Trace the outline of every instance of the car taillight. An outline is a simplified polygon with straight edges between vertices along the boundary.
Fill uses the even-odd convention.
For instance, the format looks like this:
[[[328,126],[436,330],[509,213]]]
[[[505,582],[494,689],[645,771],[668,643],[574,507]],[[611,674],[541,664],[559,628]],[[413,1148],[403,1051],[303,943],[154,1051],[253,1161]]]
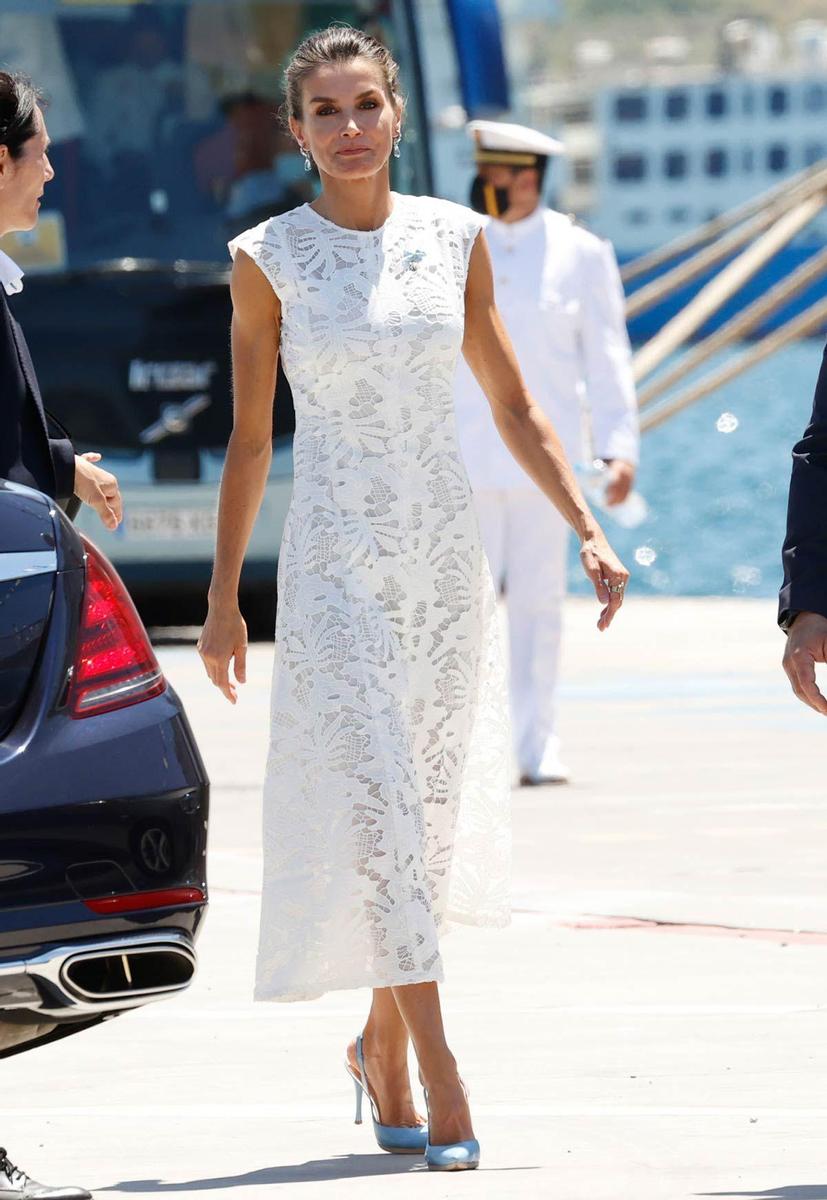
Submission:
[[[134,912],[165,907],[177,907],[183,905],[204,903],[205,899],[203,890],[196,887],[184,887],[137,893],[130,893],[123,895],[83,901],[87,907],[98,915],[110,915],[125,912]]]
[[[85,536],[83,540],[86,556],[86,581],[78,648],[68,702],[72,717],[81,718],[132,705],[158,695],[166,689],[166,682],[142,622],[122,581],[108,561]]]

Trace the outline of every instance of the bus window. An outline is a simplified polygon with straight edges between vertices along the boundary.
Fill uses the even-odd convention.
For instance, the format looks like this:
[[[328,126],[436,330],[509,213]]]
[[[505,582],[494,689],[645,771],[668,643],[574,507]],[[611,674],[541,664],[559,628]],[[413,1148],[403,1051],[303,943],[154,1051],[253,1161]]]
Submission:
[[[392,23],[363,3],[285,3],[262,0],[167,0],[163,3],[78,4],[56,0],[31,12],[28,0],[10,0],[0,15],[0,38],[4,63],[31,76],[44,91],[56,178],[46,192],[43,215],[59,221],[67,261],[54,264],[75,267],[126,257],[158,261],[226,261],[226,241],[241,229],[313,198],[317,189],[316,176],[305,173],[294,142],[278,119],[283,68],[300,37],[338,17],[390,39]]]

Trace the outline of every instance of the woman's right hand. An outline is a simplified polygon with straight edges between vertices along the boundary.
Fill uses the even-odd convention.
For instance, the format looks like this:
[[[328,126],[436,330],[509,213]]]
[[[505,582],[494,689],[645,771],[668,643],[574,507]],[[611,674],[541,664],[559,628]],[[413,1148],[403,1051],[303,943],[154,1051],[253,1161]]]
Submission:
[[[237,690],[229,675],[230,660],[234,660],[234,675],[238,684],[246,683],[246,657],[248,640],[246,624],[236,603],[215,608],[210,607],[197,647],[211,682],[217,687],[233,705],[237,700]]]

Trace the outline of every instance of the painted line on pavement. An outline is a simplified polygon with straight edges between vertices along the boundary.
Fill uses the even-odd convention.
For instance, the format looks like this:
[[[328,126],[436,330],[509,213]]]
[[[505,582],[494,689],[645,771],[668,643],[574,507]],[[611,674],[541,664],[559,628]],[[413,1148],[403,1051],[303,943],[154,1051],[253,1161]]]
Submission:
[[[622,916],[601,916],[588,914],[582,917],[563,919],[556,922],[561,928],[586,931],[633,930],[663,934],[673,934],[770,942],[785,945],[827,945],[827,931],[811,930],[794,930],[742,927],[711,923],[697,923]]]

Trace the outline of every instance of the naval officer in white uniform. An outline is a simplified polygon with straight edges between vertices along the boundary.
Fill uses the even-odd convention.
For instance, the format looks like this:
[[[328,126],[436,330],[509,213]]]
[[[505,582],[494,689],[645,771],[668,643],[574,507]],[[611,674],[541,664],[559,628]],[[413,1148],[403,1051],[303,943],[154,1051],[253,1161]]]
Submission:
[[[500,122],[472,121],[467,127],[476,144],[477,171],[470,203],[490,218],[485,230],[493,263],[497,304],[513,343],[528,390],[552,420],[572,463],[606,462],[606,504],[622,504],[633,485],[639,450],[638,420],[621,281],[611,246],[542,203],[542,187],[549,156],[563,152],[562,143],[529,128]],[[517,763],[522,784],[567,782],[568,770],[561,761],[554,721],[569,529],[561,516],[512,458],[498,434],[484,395],[461,358],[454,388],[460,445],[473,489],[484,544],[496,584],[506,594],[509,626],[512,712]]]

